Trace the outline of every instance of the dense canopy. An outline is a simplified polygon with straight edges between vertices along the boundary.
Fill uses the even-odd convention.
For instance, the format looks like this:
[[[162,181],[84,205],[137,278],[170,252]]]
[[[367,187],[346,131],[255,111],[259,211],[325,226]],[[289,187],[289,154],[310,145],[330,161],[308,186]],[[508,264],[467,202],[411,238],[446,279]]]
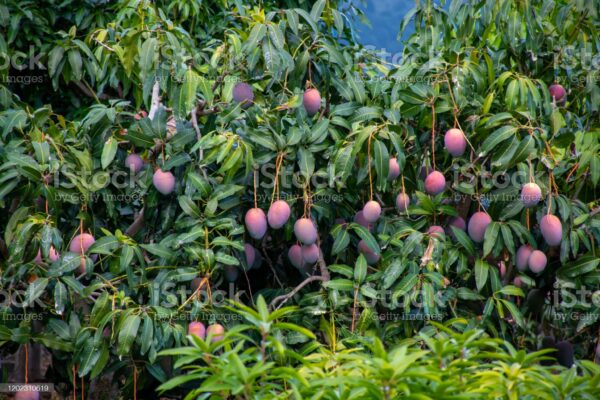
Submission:
[[[600,181],[600,3],[596,0],[418,1],[394,29],[414,28],[398,54],[361,46],[354,25],[362,15],[360,5],[350,1],[125,0],[68,2],[7,0],[0,4],[0,281],[0,354],[15,361],[3,374],[12,382],[51,382],[62,396],[142,398],[262,398],[383,399],[402,398],[600,398],[599,295]],[[31,367],[31,353],[50,361]]]

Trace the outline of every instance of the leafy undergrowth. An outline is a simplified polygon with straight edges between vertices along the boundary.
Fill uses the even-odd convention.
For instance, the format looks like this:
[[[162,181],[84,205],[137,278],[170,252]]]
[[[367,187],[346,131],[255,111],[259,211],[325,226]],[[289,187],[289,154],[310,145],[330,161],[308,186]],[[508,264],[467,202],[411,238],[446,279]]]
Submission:
[[[468,321],[461,319],[454,319],[441,324],[433,322],[413,338],[387,349],[378,337],[353,336],[336,343],[320,343],[311,332],[297,325],[281,321],[287,315],[298,310],[294,307],[286,307],[269,314],[264,298],[260,297],[255,310],[236,303],[230,310],[244,317],[245,322],[234,327],[222,338],[190,336],[190,346],[162,351],[162,357],[171,357],[175,368],[180,368],[181,374],[160,386],[159,391],[184,391],[186,387],[192,388],[184,399],[232,398],[239,399],[393,399],[400,398],[423,399],[597,399],[600,395],[600,366],[588,361],[582,361],[572,368],[540,365],[553,359],[551,349],[528,353],[517,349],[508,342],[490,337],[480,329],[464,329]],[[285,345],[285,339],[298,333],[311,339],[297,350]]]

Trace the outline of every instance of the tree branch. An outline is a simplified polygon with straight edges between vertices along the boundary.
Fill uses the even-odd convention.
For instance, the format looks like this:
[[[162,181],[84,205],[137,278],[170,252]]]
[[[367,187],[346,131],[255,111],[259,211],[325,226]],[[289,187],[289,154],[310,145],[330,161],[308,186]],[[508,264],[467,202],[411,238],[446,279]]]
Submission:
[[[283,295],[277,297],[272,300],[270,307],[275,309],[275,304],[280,303],[276,309],[280,308],[281,306],[301,290],[305,286],[308,284],[316,281],[327,282],[330,280],[330,274],[326,264],[323,258],[322,252],[319,250],[319,256],[317,262],[317,264],[319,267],[321,275],[314,275],[307,278],[294,288],[290,293]],[[317,242],[319,248],[320,250],[320,237]]]
[[[262,249],[264,254],[264,258],[265,258],[267,263],[272,271],[274,275],[275,279],[281,288],[283,288],[283,285],[278,276],[275,268],[271,259],[268,254],[265,242],[265,240],[263,240],[261,244]]]
[[[8,254],[8,250],[6,246],[6,244],[2,238],[0,238],[0,254],[3,258],[7,260],[9,256]]]
[[[319,251],[319,256],[317,262],[318,265],[320,269],[321,275],[324,279],[324,283],[330,280],[330,274],[326,264],[323,258],[323,256],[322,251]],[[321,245],[320,238],[318,240],[318,245],[319,249],[321,249]]]
[[[80,91],[88,97],[89,97],[96,100],[107,100],[112,98],[111,96],[105,93],[98,95],[91,90],[85,85],[80,81],[71,81]]]
[[[143,207],[135,218],[133,222],[127,229],[125,232],[126,235],[132,237],[139,232],[139,231],[144,225],[144,218],[145,210]]]
[[[302,289],[302,288],[310,283],[317,281],[321,281],[324,282],[328,280],[325,276],[314,275],[307,278],[293,289],[292,291],[287,294],[279,296],[273,299],[270,305],[270,307],[274,309],[278,309]],[[275,308],[275,307],[279,302],[279,306]]]
[[[190,113],[191,117],[191,122],[194,129],[196,133],[197,139],[199,142],[202,137],[202,135],[198,124],[197,115],[197,108]],[[199,157],[200,161],[203,160],[203,148],[199,149]]]

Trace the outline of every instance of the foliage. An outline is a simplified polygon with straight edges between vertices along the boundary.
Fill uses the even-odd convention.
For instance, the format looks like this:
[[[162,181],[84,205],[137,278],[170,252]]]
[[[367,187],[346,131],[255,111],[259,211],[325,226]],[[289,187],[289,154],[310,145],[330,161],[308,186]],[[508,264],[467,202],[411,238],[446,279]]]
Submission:
[[[562,304],[571,292],[598,287],[600,143],[598,70],[594,56],[600,48],[598,2],[457,0],[444,8],[430,1],[419,3],[400,24],[401,31],[412,22],[416,30],[406,41],[401,59],[362,48],[356,41],[352,22],[359,12],[351,3],[331,1],[159,1],[141,0],[66,2],[9,0],[0,5],[0,50],[10,62],[0,65],[0,287],[16,300],[2,308],[0,342],[7,353],[26,343],[40,343],[52,351],[54,379],[70,383],[73,367],[84,379],[95,379],[109,372],[126,376],[125,396],[139,388],[174,387],[188,379],[200,379],[199,391],[258,397],[264,394],[339,397],[328,384],[332,379],[356,398],[412,393],[512,397],[511,382],[522,384],[524,398],[541,390],[556,398],[563,377],[592,398],[596,382],[566,371],[557,376],[536,364],[539,338],[546,335],[575,341],[577,359],[591,358],[597,339],[599,305],[590,303],[591,294]],[[307,214],[318,226],[321,257],[313,268],[297,270],[285,256],[294,242],[293,221]],[[244,213],[255,205],[266,211],[276,196],[288,202],[293,213],[282,230],[270,230],[262,240],[250,239],[244,226]],[[231,313],[221,298],[237,296],[236,315],[243,315],[250,325],[226,321],[226,340],[212,345],[186,336],[188,321],[218,322]],[[452,216],[467,217],[481,208],[493,218],[481,245],[457,228],[437,236],[426,233],[430,225],[446,225]],[[527,243],[546,252],[549,262],[542,274],[517,271],[514,264],[517,247]],[[563,233],[559,248],[545,245],[538,224],[547,212],[561,217]],[[443,131],[461,126],[470,145],[464,156],[453,158],[443,149]],[[383,215],[370,229],[354,221],[355,214],[372,198],[383,204]],[[545,198],[536,208],[524,209],[517,192],[531,178],[541,187]],[[443,172],[449,184],[441,195],[426,195],[423,180],[430,168]],[[196,365],[193,376],[174,377],[173,367],[159,363],[159,354],[189,354],[173,366]],[[175,174],[176,191],[164,196],[152,185],[155,168]],[[319,114],[308,116],[301,102],[306,87],[317,87],[323,99]],[[256,97],[248,109],[232,99],[233,86],[240,82],[250,83]],[[75,234],[91,232],[97,240],[84,256],[68,250]],[[435,325],[436,337],[426,320],[461,318],[460,334]],[[133,174],[123,160],[133,152],[142,155],[147,167]],[[568,89],[566,102],[553,101],[547,87],[556,80]],[[394,209],[395,196],[404,189],[414,200],[406,213]],[[245,243],[255,246],[264,262],[249,266],[244,253]],[[360,239],[381,259],[371,266],[357,249]],[[397,158],[402,177],[389,181],[389,158]],[[458,341],[480,356],[465,366]],[[582,362],[579,373],[597,375],[595,367]],[[44,314],[39,324],[18,315]],[[30,51],[38,62],[21,68]],[[587,318],[556,318],[576,311]],[[48,262],[53,247],[61,257]],[[533,304],[541,293],[543,307]],[[39,250],[44,263],[34,262]],[[290,311],[290,322],[279,321]]]
[[[464,330],[468,322],[463,319],[453,319],[443,324],[435,323],[404,343],[387,350],[378,337],[360,337],[346,338],[332,347],[311,342],[296,351],[286,346],[284,338],[290,335],[289,329],[280,329],[278,335],[270,335],[266,346],[270,351],[265,355],[261,349],[260,336],[248,332],[262,330],[254,324],[280,318],[282,309],[269,315],[263,299],[259,298],[257,312],[243,307],[239,311],[250,322],[238,325],[222,340],[215,343],[208,338],[203,341],[194,336],[190,347],[166,350],[160,354],[176,357],[175,364],[188,372],[163,384],[158,390],[165,391],[193,382],[197,387],[189,392],[186,399],[223,398],[257,398],[392,399],[401,397],[436,399],[483,399],[596,398],[600,392],[598,384],[600,367],[589,361],[583,362],[579,376],[574,370],[540,366],[540,362],[549,358],[547,350],[527,354],[524,350],[517,350],[508,342],[491,338],[478,329]],[[286,328],[299,328],[290,324]]]

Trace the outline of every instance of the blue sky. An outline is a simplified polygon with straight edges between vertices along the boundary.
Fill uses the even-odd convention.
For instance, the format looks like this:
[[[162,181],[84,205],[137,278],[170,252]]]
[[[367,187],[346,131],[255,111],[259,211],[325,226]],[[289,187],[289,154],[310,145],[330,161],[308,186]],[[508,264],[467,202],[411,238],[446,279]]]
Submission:
[[[401,50],[401,45],[396,39],[402,19],[409,10],[414,7],[414,0],[367,0],[366,7],[362,7],[371,24],[371,27],[362,24],[358,24],[357,28],[360,38],[360,42],[364,45],[371,45],[380,48],[385,48],[387,52],[394,53]]]

